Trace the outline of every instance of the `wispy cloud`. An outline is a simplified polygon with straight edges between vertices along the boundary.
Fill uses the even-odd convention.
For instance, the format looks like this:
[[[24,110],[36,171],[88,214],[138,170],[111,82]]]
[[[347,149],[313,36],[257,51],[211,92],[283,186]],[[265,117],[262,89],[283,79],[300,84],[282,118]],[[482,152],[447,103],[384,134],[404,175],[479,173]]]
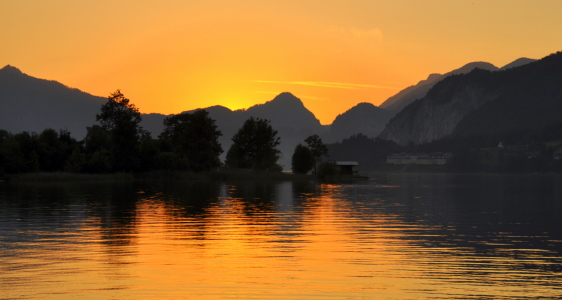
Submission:
[[[312,81],[282,81],[260,80],[254,80],[251,82],[261,83],[282,84],[301,85],[323,87],[331,88],[350,89],[370,88],[381,89],[398,89],[400,88],[386,86],[366,84],[345,83],[339,82],[334,82]]]
[[[378,28],[365,29],[349,27],[343,28],[345,27],[330,27],[330,31],[334,32],[342,36],[350,37],[359,41],[363,41],[371,43],[378,44],[383,43],[383,35],[382,31]]]
[[[301,98],[309,99],[314,100],[327,100],[324,98],[312,96],[304,95],[299,94],[298,97]],[[279,93],[280,92],[268,91],[255,91],[255,93],[265,94],[274,95],[278,95]]]

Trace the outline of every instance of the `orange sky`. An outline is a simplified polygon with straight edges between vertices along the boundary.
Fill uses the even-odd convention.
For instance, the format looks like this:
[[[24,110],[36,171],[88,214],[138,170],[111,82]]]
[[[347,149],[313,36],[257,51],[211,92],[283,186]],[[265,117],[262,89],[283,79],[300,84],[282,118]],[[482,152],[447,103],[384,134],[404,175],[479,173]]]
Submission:
[[[416,1],[385,0],[345,1],[275,1],[263,0],[231,1],[223,0],[99,1],[47,0],[0,1],[0,67],[10,64],[35,77],[55,80],[98,96],[107,96],[118,88],[145,113],[155,112],[169,114],[214,105],[223,105],[235,110],[270,100],[279,92],[289,91],[298,96],[323,124],[330,124],[336,116],[360,102],[370,102],[377,105],[407,86],[414,84],[431,73],[444,73],[472,61],[485,61],[502,66],[520,57],[539,58],[562,49],[562,0],[523,1],[511,0],[477,1]]]

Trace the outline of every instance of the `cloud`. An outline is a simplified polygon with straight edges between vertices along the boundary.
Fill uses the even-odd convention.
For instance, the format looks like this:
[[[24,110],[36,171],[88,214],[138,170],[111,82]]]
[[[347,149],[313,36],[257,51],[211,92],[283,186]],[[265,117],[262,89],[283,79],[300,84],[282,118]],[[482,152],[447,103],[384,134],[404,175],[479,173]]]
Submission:
[[[389,89],[398,89],[400,88],[386,86],[366,84],[345,83],[337,82],[310,81],[281,81],[259,80],[255,80],[251,82],[261,83],[282,84],[301,85],[322,87],[333,88],[348,89],[352,89],[354,90],[362,88]]]
[[[326,98],[312,96],[304,95],[300,95],[299,93],[298,97],[301,98],[313,100],[326,100]],[[255,91],[255,93],[265,94],[276,95],[280,94],[279,92],[267,91]]]
[[[350,28],[332,27],[330,30],[344,36],[350,37],[357,40],[370,43],[379,44],[383,42],[383,35],[382,31],[378,28],[366,29],[362,29],[351,27]]]
[[[349,30],[351,35],[356,38],[361,40],[365,40],[371,42],[379,43],[383,41],[383,35],[380,29],[376,28],[368,30],[364,30],[355,28],[350,28]]]

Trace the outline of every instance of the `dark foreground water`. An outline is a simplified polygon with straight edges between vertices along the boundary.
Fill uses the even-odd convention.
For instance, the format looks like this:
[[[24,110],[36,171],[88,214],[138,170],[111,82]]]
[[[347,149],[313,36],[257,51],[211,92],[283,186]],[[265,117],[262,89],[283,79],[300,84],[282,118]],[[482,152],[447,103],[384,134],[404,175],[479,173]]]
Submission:
[[[391,174],[352,184],[320,184],[312,182],[198,182],[87,184],[28,184],[0,183],[0,299],[517,299],[562,297],[562,177],[558,175],[481,175]]]

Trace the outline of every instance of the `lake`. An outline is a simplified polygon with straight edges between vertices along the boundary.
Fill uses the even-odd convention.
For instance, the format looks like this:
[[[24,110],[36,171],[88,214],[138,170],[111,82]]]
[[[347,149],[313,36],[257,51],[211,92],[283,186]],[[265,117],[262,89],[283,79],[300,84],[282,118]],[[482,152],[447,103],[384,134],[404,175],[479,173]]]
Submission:
[[[517,299],[562,297],[562,175],[402,174],[375,174],[371,179],[352,183],[282,182],[206,182],[202,181],[41,184],[37,183],[0,183],[0,299]]]

